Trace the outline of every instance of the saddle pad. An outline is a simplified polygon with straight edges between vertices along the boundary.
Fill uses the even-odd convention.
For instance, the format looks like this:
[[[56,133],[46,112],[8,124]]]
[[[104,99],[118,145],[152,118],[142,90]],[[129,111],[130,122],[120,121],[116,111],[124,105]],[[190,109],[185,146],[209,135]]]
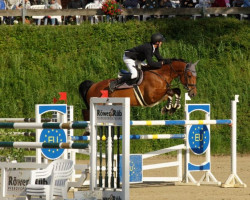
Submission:
[[[117,87],[116,89],[122,89],[133,88],[133,85],[135,84],[128,85],[126,82],[122,84]],[[140,71],[141,75],[140,73],[140,78],[136,84],[137,85],[139,86],[142,82],[143,78],[143,73],[144,72]]]

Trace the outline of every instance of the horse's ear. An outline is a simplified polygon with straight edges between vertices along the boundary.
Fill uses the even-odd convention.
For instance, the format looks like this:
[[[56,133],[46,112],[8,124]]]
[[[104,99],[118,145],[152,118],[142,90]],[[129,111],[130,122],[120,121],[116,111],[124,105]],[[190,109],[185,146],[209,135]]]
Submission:
[[[196,66],[199,62],[199,59],[198,61],[197,61],[192,65]]]

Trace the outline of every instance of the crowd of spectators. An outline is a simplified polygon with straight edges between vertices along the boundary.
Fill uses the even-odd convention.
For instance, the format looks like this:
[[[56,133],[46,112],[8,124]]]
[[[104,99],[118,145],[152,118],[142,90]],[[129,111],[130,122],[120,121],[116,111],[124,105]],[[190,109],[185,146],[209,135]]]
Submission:
[[[173,8],[180,7],[184,8],[205,7],[250,7],[250,0],[117,0],[124,8],[128,9],[139,8],[151,9],[156,8],[168,8],[175,7]],[[64,8],[73,9],[84,9],[87,4],[96,1],[100,3],[105,0],[25,0],[25,8],[30,10],[33,5],[44,5],[46,9],[60,9]],[[23,8],[22,0],[0,0],[0,10],[6,9],[10,9],[14,10]],[[58,21],[54,18],[50,18],[49,16],[45,16],[43,20],[44,25],[50,24],[53,25],[58,24]],[[1,17],[1,23],[14,24],[16,18],[12,17]],[[65,24],[70,24],[73,20],[72,16],[67,16],[64,18]],[[63,6],[61,1],[68,3]],[[38,25],[41,23],[37,23]]]

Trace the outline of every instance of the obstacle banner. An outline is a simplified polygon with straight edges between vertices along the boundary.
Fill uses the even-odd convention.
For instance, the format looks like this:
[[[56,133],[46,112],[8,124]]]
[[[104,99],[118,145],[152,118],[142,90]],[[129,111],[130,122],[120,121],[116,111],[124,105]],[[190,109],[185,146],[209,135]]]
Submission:
[[[142,183],[143,180],[142,169],[143,164],[142,155],[130,155],[130,171],[129,182],[132,183]],[[122,183],[122,154],[120,157],[120,162],[119,166],[120,168],[119,173],[120,171],[119,177],[120,175],[120,180]]]
[[[120,105],[97,105],[96,108],[96,122],[99,123],[122,123],[122,117],[123,115],[122,110],[122,106]]]
[[[5,185],[6,185],[5,189],[5,193],[9,195],[9,196],[13,195],[14,196],[25,196],[25,190],[27,185],[28,185],[30,178],[30,171],[28,170],[24,170],[8,169],[10,170],[6,170],[6,174]]]

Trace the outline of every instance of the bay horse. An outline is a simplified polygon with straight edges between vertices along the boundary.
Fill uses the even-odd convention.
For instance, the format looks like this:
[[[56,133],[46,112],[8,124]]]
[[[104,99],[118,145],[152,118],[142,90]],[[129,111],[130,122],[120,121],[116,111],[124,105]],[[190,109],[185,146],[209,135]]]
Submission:
[[[195,66],[197,65],[198,61],[194,64],[186,62],[181,59],[170,59],[170,63],[164,65],[158,69],[152,69],[149,67],[143,67],[143,80],[139,86],[138,86],[143,100],[146,105],[143,105],[141,101],[135,93],[133,88],[115,90],[114,92],[109,92],[109,97],[130,97],[130,102],[131,106],[153,106],[159,103],[164,100],[168,100],[167,105],[162,109],[162,113],[166,113],[166,111],[170,111],[170,109],[173,113],[176,109],[180,108],[180,88],[175,88],[171,89],[171,83],[173,79],[179,78],[184,87],[188,91],[188,95],[192,98],[197,94],[196,85],[196,71]],[[89,120],[89,105],[91,97],[101,97],[101,90],[108,90],[110,82],[115,79],[108,79],[95,83],[89,80],[82,82],[79,86],[79,92],[84,101],[87,109],[83,110],[84,120]],[[176,98],[175,105],[172,105],[172,97],[175,95]]]

